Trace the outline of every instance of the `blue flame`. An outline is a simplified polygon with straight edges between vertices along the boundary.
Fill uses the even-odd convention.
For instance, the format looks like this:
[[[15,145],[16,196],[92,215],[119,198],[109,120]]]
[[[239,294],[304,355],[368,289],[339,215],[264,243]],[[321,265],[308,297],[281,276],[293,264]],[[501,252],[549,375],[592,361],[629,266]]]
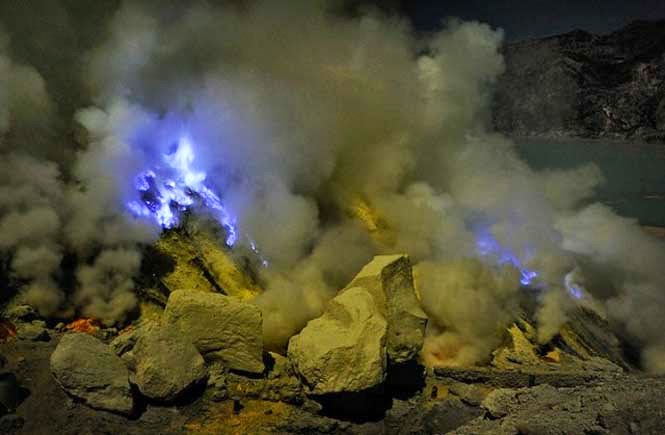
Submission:
[[[497,239],[493,236],[486,226],[475,232],[476,238],[476,247],[479,254],[486,257],[491,257],[500,265],[510,264],[520,272],[520,283],[526,287],[536,287],[544,285],[538,282],[539,274],[538,272],[527,267],[524,260],[528,261],[530,258],[521,259],[506,247],[501,245]],[[582,299],[584,294],[583,287],[576,283],[574,279],[575,269],[564,276],[564,286],[570,295],[575,299]],[[529,255],[529,249],[525,250]]]
[[[520,258],[508,249],[500,244],[487,228],[476,232],[476,246],[478,253],[482,256],[489,256],[494,257],[499,265],[504,265],[509,264],[516,268],[520,273],[520,283],[524,286],[528,286],[533,285],[538,277],[538,273],[526,267]]]
[[[127,202],[126,206],[131,213],[139,217],[151,217],[163,228],[172,228],[180,223],[180,212],[184,211],[194,204],[196,197],[200,200],[203,206],[209,209],[226,231],[227,235],[225,241],[228,247],[234,246],[239,239],[237,223],[222,202],[219,196],[205,183],[207,176],[205,171],[194,168],[195,153],[191,138],[187,135],[182,135],[169,153],[161,155],[162,161],[150,168],[139,173],[134,180],[134,187],[140,195],[140,200],[134,200]]]
[[[584,293],[582,289],[579,285],[574,282],[574,271],[569,273],[565,276],[564,283],[568,293],[576,299],[582,299]]]

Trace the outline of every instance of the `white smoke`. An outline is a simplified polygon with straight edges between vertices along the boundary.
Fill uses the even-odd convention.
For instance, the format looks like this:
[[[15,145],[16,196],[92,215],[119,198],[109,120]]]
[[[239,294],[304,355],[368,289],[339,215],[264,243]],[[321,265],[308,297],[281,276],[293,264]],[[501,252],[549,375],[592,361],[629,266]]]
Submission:
[[[53,108],[46,91],[44,81],[34,68],[13,62],[8,53],[9,40],[0,28],[0,156],[0,251],[5,255],[11,252],[11,271],[16,279],[20,280],[24,285],[22,294],[24,299],[45,313],[52,313],[63,300],[63,295],[56,284],[55,279],[60,266],[62,251],[59,241],[61,220],[58,204],[63,198],[59,171],[55,164],[43,161],[37,145],[43,140],[44,130],[51,120]],[[33,140],[22,147],[16,146],[16,141]]]
[[[50,149],[59,145],[53,139],[57,117],[43,78],[34,68],[12,61],[7,53],[8,43],[3,35],[0,50],[0,149],[2,156],[0,167],[0,251],[11,260],[11,278],[22,285],[21,299],[32,305],[43,315],[65,314],[75,308],[86,315],[100,319],[109,324],[123,320],[136,304],[131,279],[137,273],[140,263],[139,244],[153,240],[159,231],[137,222],[123,211],[117,195],[115,174],[107,162],[121,163],[119,150],[109,143],[98,145],[94,142],[88,149],[78,154],[72,170],[73,182],[64,184],[58,165],[49,158],[52,153]],[[64,252],[76,254],[80,262],[75,293],[68,301],[60,284]]]

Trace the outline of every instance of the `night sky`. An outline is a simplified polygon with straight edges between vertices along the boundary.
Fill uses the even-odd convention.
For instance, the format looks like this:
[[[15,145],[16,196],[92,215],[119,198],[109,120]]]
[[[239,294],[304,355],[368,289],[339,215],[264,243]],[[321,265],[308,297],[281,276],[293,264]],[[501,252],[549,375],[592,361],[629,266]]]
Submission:
[[[665,0],[484,0],[372,0],[367,2],[384,7],[398,10],[410,18],[418,30],[424,31],[433,30],[439,27],[442,20],[450,16],[458,17],[467,20],[479,20],[504,29],[508,40],[517,40],[552,35],[580,29],[595,33],[605,33],[618,29],[636,19],[665,19]]]

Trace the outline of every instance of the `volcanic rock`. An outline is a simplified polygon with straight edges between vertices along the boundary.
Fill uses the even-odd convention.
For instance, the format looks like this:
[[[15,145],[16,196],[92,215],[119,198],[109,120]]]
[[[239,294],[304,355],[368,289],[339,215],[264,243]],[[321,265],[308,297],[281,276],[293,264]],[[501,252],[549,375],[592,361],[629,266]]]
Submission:
[[[569,320],[562,328],[557,338],[553,341],[569,353],[585,360],[591,360],[601,358],[609,361],[625,369],[631,369],[632,365],[627,359],[622,348],[621,342],[613,332],[607,320],[594,311],[585,307],[580,307],[568,313]]]
[[[302,404],[305,399],[301,384],[294,371],[290,361],[283,356],[273,353],[268,353],[266,359],[266,371],[262,377],[250,377],[239,375],[221,366],[214,364],[210,367],[210,377],[208,381],[208,391],[214,401],[230,398],[236,400],[247,399],[257,399],[278,402],[284,402],[298,404]]]
[[[536,332],[535,328],[525,321],[520,321],[507,328],[507,335],[510,341],[507,345],[500,347],[493,352],[493,358],[491,364],[496,368],[509,370],[526,366],[532,366],[544,364],[536,352],[535,340]]]
[[[174,326],[180,333],[189,338],[207,360],[221,360],[227,367],[252,373],[261,373],[264,369],[262,357],[263,348],[262,329],[262,315],[258,307],[241,301],[235,298],[214,293],[194,292],[179,290],[170,294],[163,318],[164,324]]]
[[[139,338],[154,329],[161,327],[161,322],[153,320],[143,320],[121,332],[108,344],[115,353],[126,361],[130,366],[134,366],[134,355],[133,351]]]
[[[5,309],[2,314],[4,314],[1,316],[14,321],[21,321],[28,322],[39,318],[37,311],[31,306],[26,304],[16,303],[10,303]]]
[[[346,288],[361,287],[366,289],[372,294],[379,312],[383,314],[388,323],[387,354],[391,363],[399,364],[414,359],[419,353],[423,344],[427,317],[421,308],[416,296],[411,266],[409,257],[405,255],[384,255],[377,256],[360,271]]]
[[[632,139],[665,142],[665,20],[651,22],[637,21],[622,29],[606,35],[596,35],[578,30],[566,34],[508,44],[504,49],[506,72],[498,82],[493,114],[495,127],[502,132],[513,136],[569,137]]]
[[[149,271],[160,277],[158,286],[166,288],[166,294],[181,289],[186,289],[190,291],[214,292],[214,285],[209,280],[199,266],[200,262],[197,253],[188,237],[177,232],[171,232],[162,235],[155,245],[151,264],[154,270]],[[163,306],[166,302],[167,298],[157,293],[153,294]]]
[[[22,428],[24,424],[24,419],[21,417],[14,414],[8,414],[0,417],[0,433],[10,434]]]
[[[25,389],[20,386],[16,377],[13,373],[0,373],[0,415],[6,412],[15,410],[27,396],[30,393]]]
[[[162,236],[155,245],[153,254],[154,260],[152,273],[160,277],[157,286],[166,289],[166,295],[171,292],[185,289],[189,291],[219,292],[245,300],[251,300],[261,291],[251,278],[251,274],[237,264],[226,250],[220,247],[220,243],[215,236],[199,227],[193,234],[187,234],[180,232],[173,232]],[[146,296],[162,306],[166,303],[166,297],[158,289],[150,292]]]
[[[140,335],[132,352],[134,361],[135,375],[135,382],[142,394],[152,399],[162,401],[171,401],[177,398],[186,390],[205,379],[207,373],[204,360],[196,348],[187,338],[171,327],[153,328]]]
[[[387,361],[386,359],[387,323],[370,292],[362,287],[354,287],[345,290],[330,301],[323,315],[309,322],[300,333],[290,339],[288,347],[288,356],[292,361],[296,371],[303,379],[312,394],[321,394],[345,392],[359,392],[380,384],[385,378]]]
[[[46,323],[43,321],[36,320],[28,323],[19,323],[16,325],[17,329],[17,337],[22,340],[39,341],[50,341],[50,336],[46,328]]]
[[[133,399],[130,391],[129,372],[124,362],[113,353],[112,349],[97,339],[85,333],[74,333],[64,335],[50,358],[51,371],[59,385],[70,394],[81,399],[91,407],[130,415],[133,407]]]
[[[261,291],[250,277],[250,275],[238,265],[228,253],[219,247],[219,243],[203,232],[199,231],[192,238],[192,243],[196,248],[202,267],[212,279],[217,286],[227,295],[236,297],[245,301],[253,299]]]

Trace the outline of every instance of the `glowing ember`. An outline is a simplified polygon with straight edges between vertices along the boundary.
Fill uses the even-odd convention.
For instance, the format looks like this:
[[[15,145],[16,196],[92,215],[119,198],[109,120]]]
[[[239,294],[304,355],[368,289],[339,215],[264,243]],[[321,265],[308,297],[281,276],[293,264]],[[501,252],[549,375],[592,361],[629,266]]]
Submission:
[[[97,320],[90,318],[80,318],[70,323],[65,327],[68,331],[85,333],[89,334],[93,334],[100,329],[100,324]]]
[[[6,320],[0,320],[0,342],[3,342],[15,337],[16,337],[16,327],[10,322]]]

